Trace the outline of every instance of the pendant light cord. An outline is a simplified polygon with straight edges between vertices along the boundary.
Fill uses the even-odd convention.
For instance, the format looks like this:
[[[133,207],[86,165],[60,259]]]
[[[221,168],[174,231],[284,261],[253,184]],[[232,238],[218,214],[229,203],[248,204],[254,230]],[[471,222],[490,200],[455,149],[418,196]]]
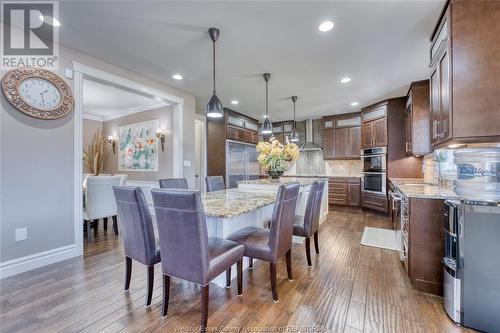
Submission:
[[[213,92],[215,95],[216,91],[216,85],[215,72],[216,72],[215,65],[216,67],[215,62],[216,53],[215,46],[215,42],[213,42]]]
[[[266,115],[268,118],[268,83],[266,80]]]

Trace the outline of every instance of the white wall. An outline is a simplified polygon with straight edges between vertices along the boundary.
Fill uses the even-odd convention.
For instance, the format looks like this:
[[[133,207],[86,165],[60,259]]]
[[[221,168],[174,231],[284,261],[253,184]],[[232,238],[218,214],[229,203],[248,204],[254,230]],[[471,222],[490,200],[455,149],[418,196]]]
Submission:
[[[66,258],[72,254],[71,245],[75,243],[74,235],[73,206],[75,189],[73,184],[74,162],[74,119],[72,114],[58,120],[47,121],[34,119],[22,114],[10,106],[2,95],[1,99],[0,130],[0,273],[5,274],[15,271],[20,271],[29,266],[33,267],[53,261]],[[72,61],[76,61],[184,98],[183,125],[183,150],[184,160],[191,160],[191,167],[184,168],[184,176],[188,179],[190,186],[194,187],[195,144],[194,140],[195,108],[195,96],[147,78],[128,70],[116,67],[72,50],[60,47],[60,67],[58,72],[62,77],[65,68],[72,68]],[[28,239],[20,242],[14,242],[15,228],[28,227]],[[52,260],[38,260],[39,253],[51,255]],[[56,255],[61,248],[65,249],[64,255]],[[66,80],[72,86],[72,80]],[[1,71],[2,77],[6,71]]]

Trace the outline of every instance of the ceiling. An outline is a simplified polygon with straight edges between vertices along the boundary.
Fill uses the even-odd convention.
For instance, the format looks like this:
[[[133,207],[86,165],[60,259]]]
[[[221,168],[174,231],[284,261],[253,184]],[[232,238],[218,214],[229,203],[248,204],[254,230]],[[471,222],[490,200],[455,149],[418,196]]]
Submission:
[[[437,20],[443,1],[347,1],[313,2],[286,1],[262,2],[164,1],[160,2],[82,1],[60,1],[61,43],[68,47],[192,93],[196,96],[198,110],[202,109],[211,95],[211,42],[207,33],[209,27],[217,27],[222,31],[217,46],[217,93],[224,105],[259,119],[265,111],[265,87],[262,72],[272,73],[269,84],[271,120],[284,120],[292,118],[292,103],[289,97],[297,94],[297,119],[315,118],[325,115],[351,112],[384,98],[405,95],[410,82],[427,78],[429,37],[434,24]],[[319,32],[318,27],[323,20],[332,20],[336,26],[330,32]],[[346,84],[339,83],[343,76],[350,76],[353,80]],[[184,79],[179,81],[172,79],[174,73],[182,74]],[[232,98],[240,102],[236,107],[230,104]],[[359,102],[359,106],[351,107],[350,102]]]
[[[103,121],[119,118],[130,114],[150,110],[167,105],[169,104],[165,101],[161,101],[125,90],[109,85],[87,79],[83,80],[83,113],[85,118]]]

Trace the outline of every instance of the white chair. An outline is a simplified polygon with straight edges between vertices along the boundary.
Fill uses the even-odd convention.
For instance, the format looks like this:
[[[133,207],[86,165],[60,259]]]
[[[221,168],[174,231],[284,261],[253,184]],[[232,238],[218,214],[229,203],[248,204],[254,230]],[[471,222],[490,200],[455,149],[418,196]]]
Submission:
[[[86,186],[87,178],[90,176],[94,176],[94,174],[90,173],[84,173],[82,179],[83,183],[82,186],[85,190]],[[112,174],[101,174],[98,176],[109,176]],[[125,176],[127,176],[126,174]]]
[[[87,240],[90,242],[92,236],[90,222],[94,221],[96,230],[100,218],[104,218],[104,226],[107,230],[107,219],[110,215],[113,219],[113,227],[115,235],[118,235],[117,216],[117,209],[116,202],[113,190],[113,185],[120,185],[122,178],[121,176],[88,176],[86,186],[86,202],[83,216],[87,231]]]
[[[119,176],[121,177],[120,184],[121,185],[126,185],[126,183],[128,179],[128,175],[126,174],[115,174],[115,176]]]

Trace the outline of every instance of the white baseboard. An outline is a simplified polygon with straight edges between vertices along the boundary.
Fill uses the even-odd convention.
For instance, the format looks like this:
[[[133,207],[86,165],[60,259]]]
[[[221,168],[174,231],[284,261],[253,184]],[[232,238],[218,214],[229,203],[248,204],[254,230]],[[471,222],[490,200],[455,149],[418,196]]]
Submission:
[[[57,262],[75,257],[79,255],[75,244],[69,245],[58,248],[15,259],[0,263],[0,279],[1,279],[18,274],[31,270],[55,263]]]

